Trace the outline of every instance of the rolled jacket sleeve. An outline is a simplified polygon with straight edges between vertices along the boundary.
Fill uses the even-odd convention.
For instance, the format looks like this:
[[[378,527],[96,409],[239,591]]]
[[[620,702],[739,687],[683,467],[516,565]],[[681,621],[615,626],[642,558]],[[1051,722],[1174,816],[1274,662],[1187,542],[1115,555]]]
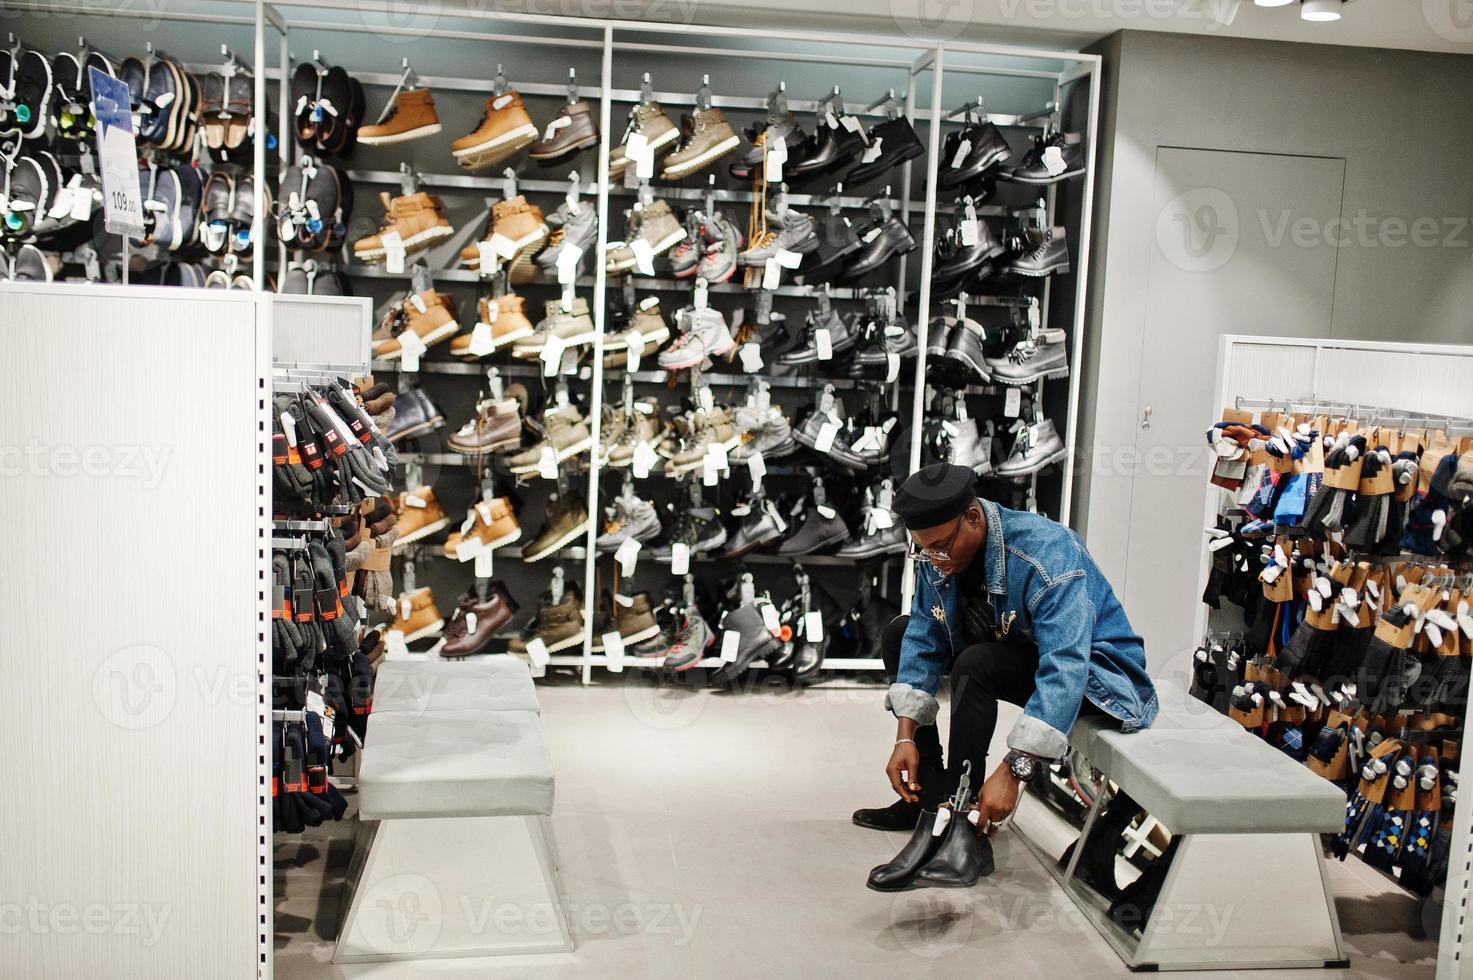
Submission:
[[[1085,694],[1090,662],[1095,610],[1087,589],[1084,571],[1075,570],[1057,577],[1036,597],[1031,609],[1035,638],[1039,652],[1039,665],[1035,679],[1036,687],[1007,740],[1008,747],[1048,760],[1061,758],[1068,750],[1067,734],[1077,719]]]

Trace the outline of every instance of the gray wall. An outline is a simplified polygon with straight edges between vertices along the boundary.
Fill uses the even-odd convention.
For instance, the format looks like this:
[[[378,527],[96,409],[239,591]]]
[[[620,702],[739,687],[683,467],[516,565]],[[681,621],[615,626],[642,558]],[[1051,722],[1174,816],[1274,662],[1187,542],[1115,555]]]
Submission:
[[[1331,157],[1345,160],[1342,217],[1369,216],[1389,235],[1396,230],[1386,219],[1438,221],[1440,238],[1457,231],[1455,243],[1430,247],[1354,241],[1338,249],[1330,333],[1336,338],[1473,343],[1468,311],[1473,302],[1473,230],[1461,225],[1473,211],[1473,57],[1125,31],[1107,37],[1089,49],[1106,57],[1092,262],[1081,447],[1124,440],[1137,427],[1143,327],[1150,286],[1146,272],[1155,242],[1154,182],[1158,147],[1173,147]],[[1117,586],[1123,585],[1127,541],[1151,535],[1152,529],[1129,526],[1130,479],[1092,470],[1086,455],[1076,485],[1075,514],[1098,561]],[[1199,541],[1161,540],[1157,548],[1198,547]],[[1213,379],[1201,379],[1209,394]]]

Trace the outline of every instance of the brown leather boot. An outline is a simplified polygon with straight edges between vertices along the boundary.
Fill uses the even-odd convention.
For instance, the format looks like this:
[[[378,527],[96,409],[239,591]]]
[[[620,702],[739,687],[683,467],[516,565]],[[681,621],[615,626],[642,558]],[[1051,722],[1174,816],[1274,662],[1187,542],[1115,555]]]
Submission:
[[[488,399],[479,404],[477,417],[469,422],[448,439],[448,446],[452,451],[474,456],[514,450],[521,445],[521,420],[518,403],[509,399],[496,400]]]
[[[599,141],[599,135],[590,104],[586,101],[582,100],[575,103],[564,105],[543,132],[542,138],[529,151],[528,157],[541,163],[550,163],[588,147],[596,145]]]
[[[522,531],[509,498],[499,497],[487,502],[481,502],[472,507],[466,523],[460,531],[454,532],[446,539],[445,552],[447,556],[463,561],[469,560],[481,551],[500,547],[514,542],[520,538]]]
[[[440,651],[442,657],[462,657],[484,651],[498,630],[511,621],[518,608],[504,584],[498,580],[490,583],[486,600],[482,602],[472,592],[458,607],[445,631],[447,641]]]
[[[399,532],[395,545],[396,550],[406,545],[423,539],[448,526],[449,522],[438,500],[433,487],[425,486],[412,491],[403,491],[398,498],[398,519],[395,525]]]
[[[406,254],[426,249],[435,242],[451,236],[455,230],[444,216],[439,198],[422,192],[396,198],[383,191],[380,196],[386,214],[378,234],[368,236],[355,242],[353,247],[355,258],[364,262],[374,263],[383,261],[385,256],[383,237],[392,232],[398,233]]]
[[[431,288],[423,293],[410,295],[403,303],[403,322],[400,326],[400,334],[406,329],[416,333],[427,348],[454,336],[460,329],[456,320],[452,298]],[[392,360],[401,357],[401,345],[397,334],[389,337],[375,336],[372,355],[377,359]]]
[[[380,122],[359,128],[357,139],[359,143],[366,145],[388,145],[401,143],[440,132],[442,127],[435,110],[433,97],[429,89],[416,89],[398,92],[385,117]]]
[[[520,284],[535,278],[537,268],[531,258],[550,236],[551,231],[538,207],[526,201],[525,196],[519,195],[511,200],[498,202],[494,205],[481,241],[488,244],[495,242],[502,245],[499,263],[509,265],[512,283]],[[483,249],[480,243],[472,243],[461,250],[461,261],[467,268],[480,270]],[[505,245],[498,241],[498,236],[510,243]]]
[[[548,653],[560,651],[581,644],[583,639],[582,600],[573,589],[568,589],[560,603],[541,607],[537,615],[534,635],[542,639]],[[525,655],[527,642],[531,637],[517,637],[509,642],[509,652]]]
[[[539,132],[525,108],[518,92],[511,91],[488,98],[483,116],[476,130],[452,143],[452,154],[460,165],[470,170],[492,166],[505,160],[538,138]]]
[[[656,157],[673,150],[680,137],[680,130],[669,118],[658,102],[639,103],[631,110],[630,133],[639,132],[644,136],[651,151]],[[611,178],[621,176],[630,162],[626,155],[626,142],[610,150],[609,174]]]

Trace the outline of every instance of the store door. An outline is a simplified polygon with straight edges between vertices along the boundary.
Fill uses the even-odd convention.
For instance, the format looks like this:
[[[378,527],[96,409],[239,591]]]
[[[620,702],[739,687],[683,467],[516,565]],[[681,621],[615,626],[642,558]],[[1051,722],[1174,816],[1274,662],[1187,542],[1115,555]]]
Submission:
[[[1153,670],[1198,640],[1192,636],[1203,542],[1202,517],[1207,468],[1203,433],[1221,406],[1214,405],[1218,340],[1222,333],[1319,337],[1329,336],[1333,298],[1344,170],[1343,159],[1161,147],[1157,154],[1153,215],[1156,223],[1148,271],[1135,451],[1118,454],[1113,464],[1133,467],[1125,601],[1134,625],[1145,637]]]

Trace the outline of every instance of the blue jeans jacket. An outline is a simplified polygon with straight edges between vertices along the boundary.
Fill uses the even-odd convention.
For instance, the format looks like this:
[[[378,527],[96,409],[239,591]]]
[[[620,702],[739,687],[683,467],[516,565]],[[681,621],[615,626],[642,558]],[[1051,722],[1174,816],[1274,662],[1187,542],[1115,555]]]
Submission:
[[[985,581],[992,598],[999,629],[1021,632],[1035,641],[1040,652],[1036,688],[1006,744],[1044,759],[1057,759],[1067,753],[1067,734],[1077,720],[1084,697],[1121,722],[1125,732],[1150,726],[1158,711],[1157,695],[1146,670],[1142,638],[1134,633],[1117,597],[1074,531],[1039,515],[1007,509],[987,500],[980,500],[989,528],[983,556]],[[897,715],[932,725],[937,715],[936,695],[941,678],[967,641],[960,633],[963,620],[958,578],[941,575],[929,562],[919,562],[909,624],[902,642],[897,681],[886,696],[886,707]]]

